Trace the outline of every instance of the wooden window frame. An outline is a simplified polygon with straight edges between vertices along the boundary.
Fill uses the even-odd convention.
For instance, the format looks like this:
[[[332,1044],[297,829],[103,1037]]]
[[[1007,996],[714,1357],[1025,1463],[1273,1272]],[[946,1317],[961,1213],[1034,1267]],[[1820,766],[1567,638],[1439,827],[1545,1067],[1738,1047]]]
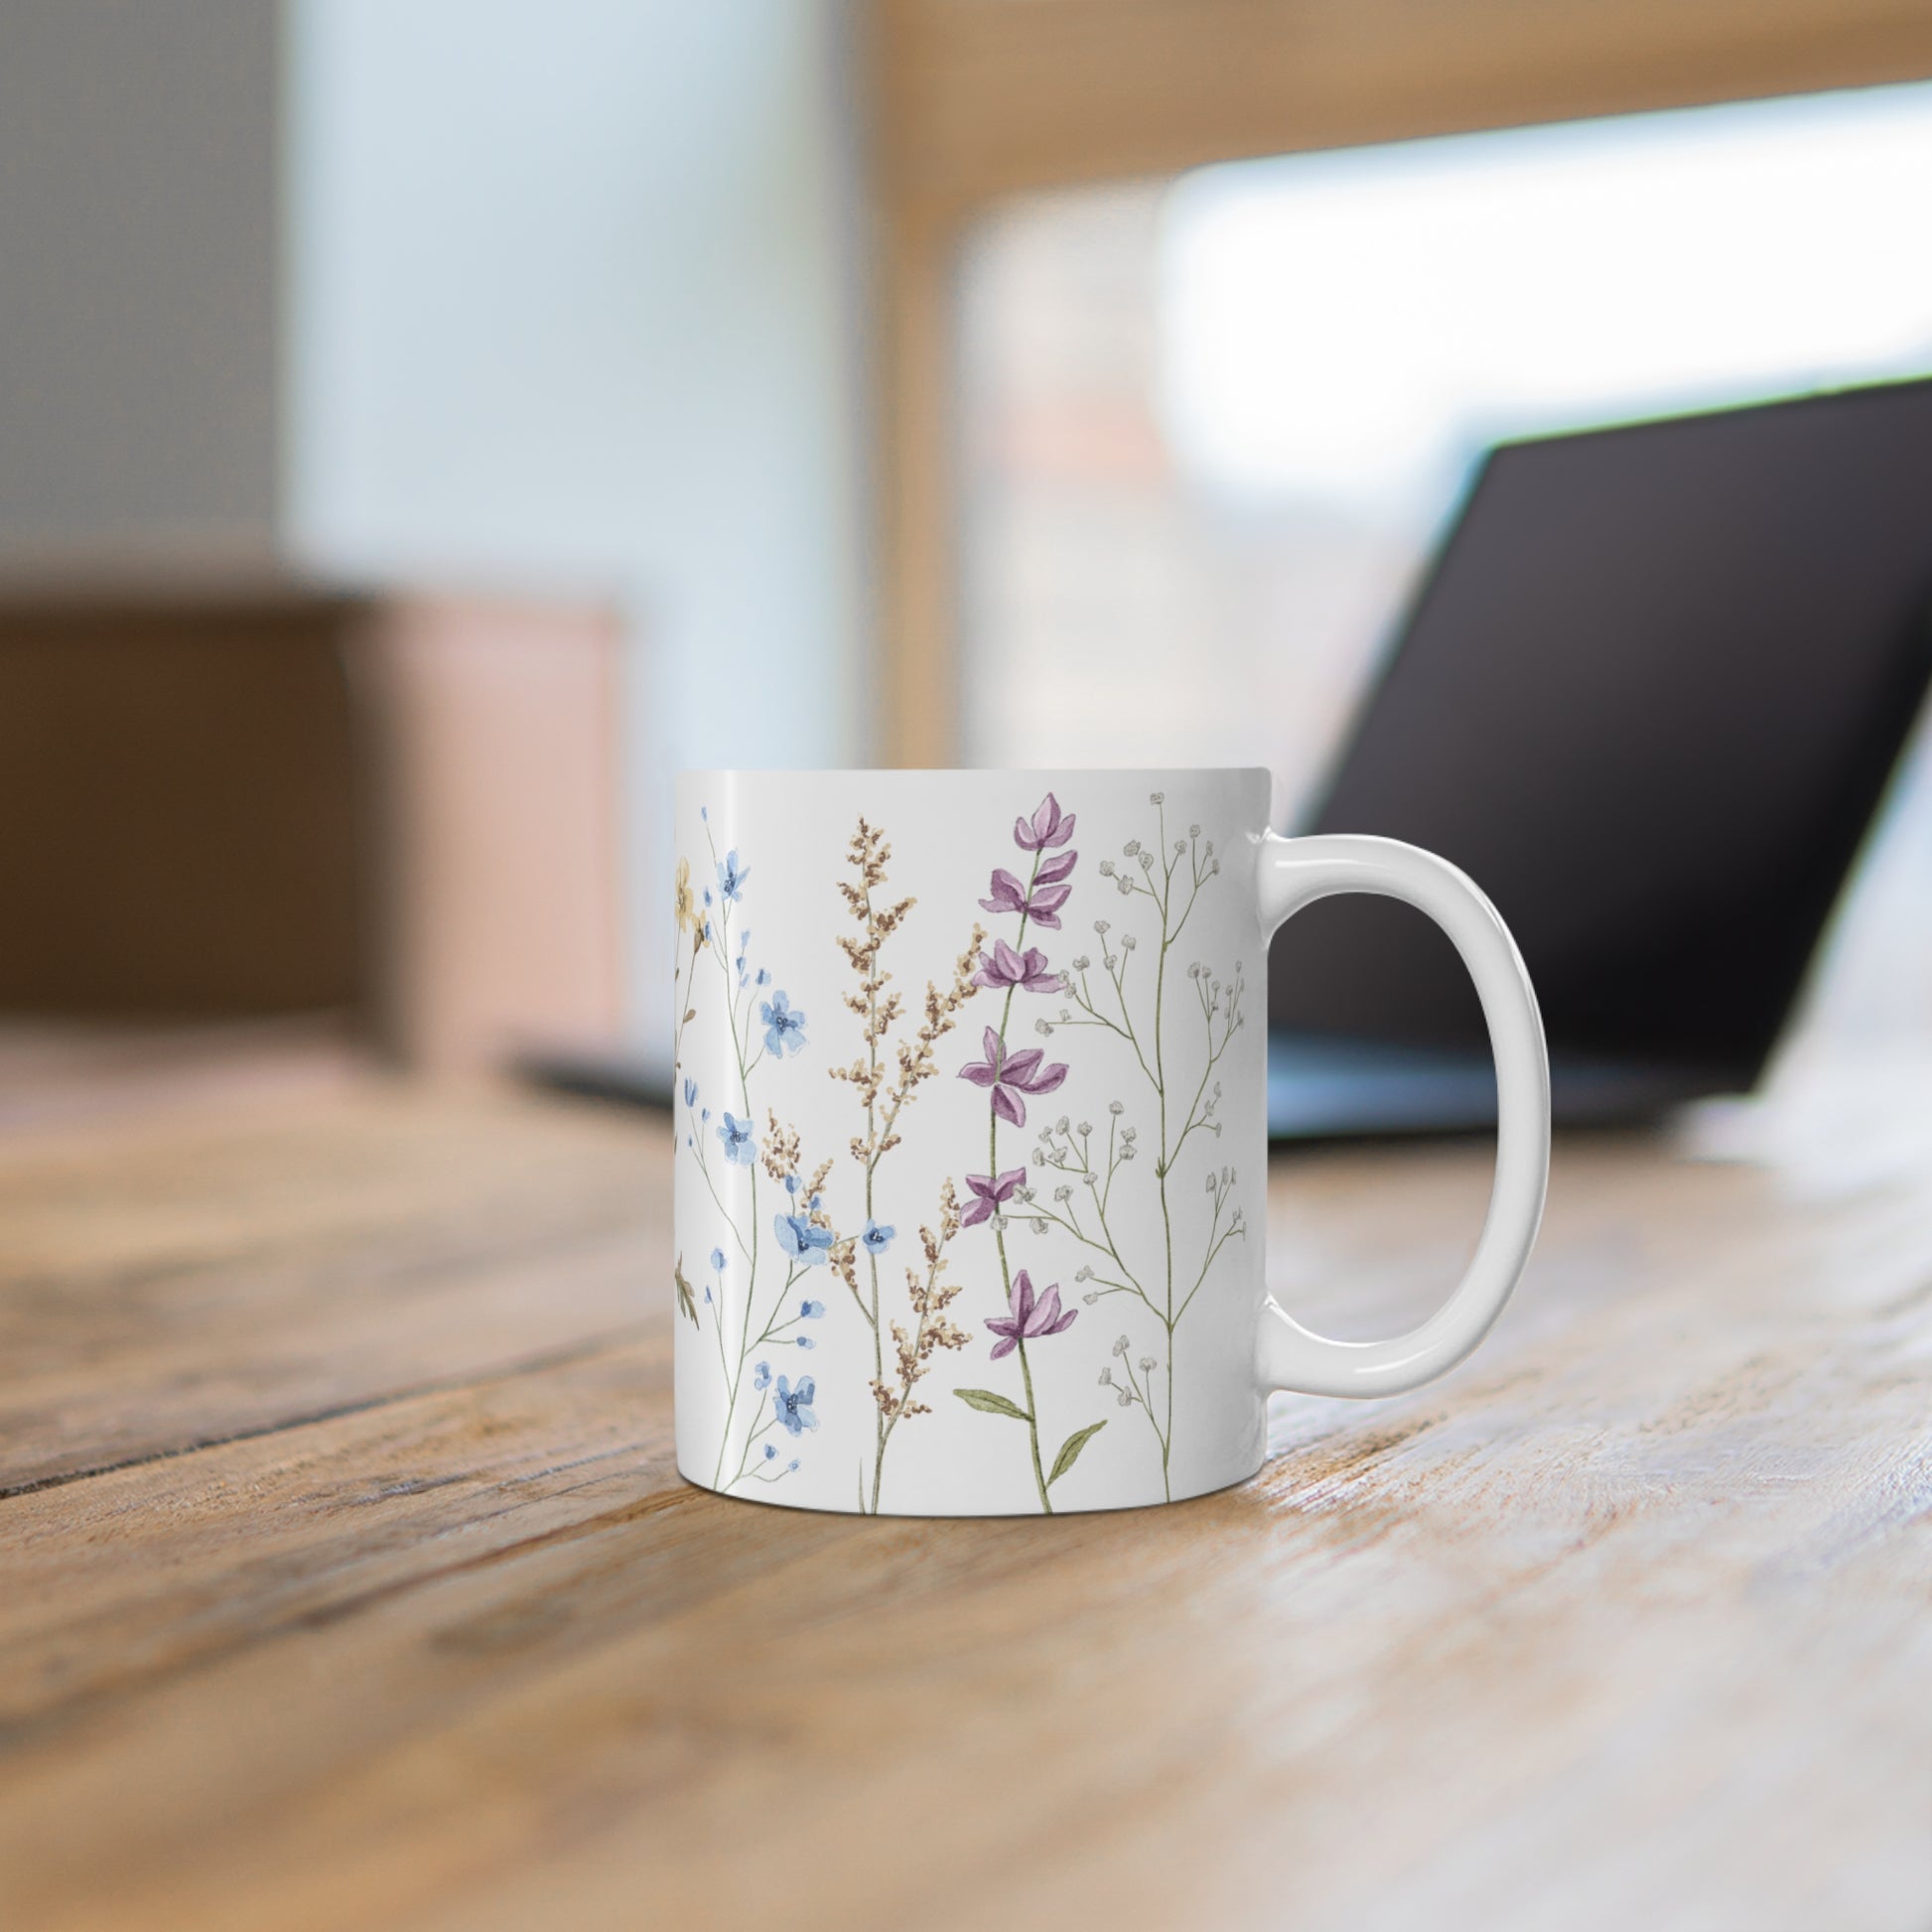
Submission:
[[[1089,183],[1163,176],[1218,161],[1932,77],[1932,8],[1922,0],[872,0],[868,22],[878,252],[877,533],[881,752],[891,764],[943,765],[959,758],[952,436],[954,272],[959,237],[980,213],[1014,196]]]

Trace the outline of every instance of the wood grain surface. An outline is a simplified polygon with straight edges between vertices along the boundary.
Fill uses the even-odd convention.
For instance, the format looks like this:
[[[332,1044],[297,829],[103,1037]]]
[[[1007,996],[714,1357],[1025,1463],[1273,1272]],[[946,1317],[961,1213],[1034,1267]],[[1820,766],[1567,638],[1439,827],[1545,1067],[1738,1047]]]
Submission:
[[[634,1116],[508,1096],[376,1086],[0,1142],[0,1923],[6,1927],[1272,1926],[1375,1928],[1924,1928],[1932,1919],[1932,1140],[1895,1068],[1799,1117],[1721,1122],[1700,1141],[1608,1138],[1560,1143],[1549,1222],[1529,1280],[1481,1353],[1432,1389],[1380,1404],[1283,1399],[1261,1478],[1199,1502],[1109,1517],[934,1523],[816,1516],[716,1498],[679,1482],[671,1454],[666,1131]],[[1425,1311],[1472,1245],[1488,1180],[1486,1147],[1296,1154],[1271,1173],[1270,1271],[1279,1295],[1334,1332],[1370,1334]]]

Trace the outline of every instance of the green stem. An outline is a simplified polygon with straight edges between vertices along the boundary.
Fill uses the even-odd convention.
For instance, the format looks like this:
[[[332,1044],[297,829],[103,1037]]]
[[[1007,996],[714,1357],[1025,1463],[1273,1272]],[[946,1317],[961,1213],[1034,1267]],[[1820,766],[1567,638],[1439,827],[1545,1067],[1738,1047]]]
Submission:
[[[1033,1419],[1034,1399],[1023,1339],[1019,1350],[1026,1379],[1035,1471],[1044,1513],[1052,1514],[1039,1459],[1036,1421]],[[1006,1307],[1012,1307],[1012,1282],[1001,1212],[995,1206],[994,1227]],[[989,1104],[989,1183],[997,1189],[999,1170],[997,1147],[1000,1116]],[[1002,1067],[1006,1057],[1006,1037],[1016,987],[1010,985],[1003,1008],[999,1034]],[[1035,851],[1024,899],[1030,902],[1041,860]],[[1016,950],[1023,950],[1030,913],[1023,909],[1016,941]]]
[[[712,1486],[719,1488],[742,1384],[745,1359],[755,1344],[751,1340],[751,1324],[757,1282],[759,1223],[758,1199],[758,1169],[756,1159],[751,1168],[751,1239],[748,1257],[748,1273],[738,1362],[729,1379],[728,1405]],[[732,989],[729,947],[730,912],[722,907],[713,946],[725,982],[728,1016],[736,1060],[741,1078],[741,1096],[748,1126],[753,1115],[749,1095],[749,1074],[735,997]],[[722,1332],[723,1311],[719,1310]]]
[[[1041,1506],[1042,1513],[1049,1515],[1054,1513],[1048,1494],[1040,1455],[1036,1412],[1034,1390],[1024,1337],[1018,1346],[1025,1385],[1033,1466]]]
[[[1168,1192],[1169,1160],[1168,1117],[1164,1051],[1164,1004],[1166,959],[1173,941],[1168,929],[1172,877],[1162,902],[1162,940],[1157,966],[1154,1038],[1154,1051],[1162,1152],[1157,1173],[1166,1251],[1166,1311],[1164,1319],[1167,1332],[1168,1427],[1161,1435],[1164,1489],[1165,1499],[1172,1500],[1170,1465],[1173,1408],[1173,1246],[1172,1216]],[[1166,847],[1164,807],[1161,820],[1164,855]]]

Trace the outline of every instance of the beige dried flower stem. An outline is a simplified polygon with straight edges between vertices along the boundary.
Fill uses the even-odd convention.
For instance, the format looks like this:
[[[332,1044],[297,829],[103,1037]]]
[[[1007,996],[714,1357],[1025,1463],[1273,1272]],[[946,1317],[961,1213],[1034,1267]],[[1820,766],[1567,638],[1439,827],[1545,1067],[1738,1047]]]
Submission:
[[[906,1269],[908,1297],[918,1321],[910,1337],[897,1320],[891,1323],[897,1350],[899,1385],[896,1392],[879,1379],[871,1385],[883,1422],[882,1449],[876,1467],[872,1511],[877,1513],[879,1472],[883,1464],[883,1449],[901,1417],[931,1413],[929,1406],[911,1400],[912,1387],[928,1373],[930,1355],[937,1349],[961,1350],[971,1341],[970,1333],[957,1327],[943,1311],[961,1292],[959,1285],[941,1286],[945,1250],[961,1227],[953,1181],[949,1177],[941,1184],[939,1233],[923,1226],[918,1230],[927,1266],[923,1283],[916,1269]]]
[[[897,1080],[881,1095],[887,1073],[879,1050],[903,1011],[898,994],[887,991],[893,976],[880,965],[883,947],[917,902],[911,896],[886,906],[875,902],[875,890],[886,886],[892,850],[882,831],[861,815],[848,846],[847,863],[858,874],[858,884],[838,880],[838,890],[861,928],[859,936],[838,935],[836,942],[859,978],[859,991],[841,996],[846,1007],[864,1022],[865,1052],[848,1066],[829,1068],[830,1076],[854,1085],[866,1114],[866,1133],[850,1142],[850,1152],[865,1172],[865,1215],[868,1225],[875,1221],[875,1176],[881,1159],[901,1143],[896,1123],[919,1084],[936,1075],[935,1043],[953,1029],[959,1009],[977,990],[971,981],[986,934],[976,923],[968,949],[957,958],[952,985],[944,995],[929,981],[916,1044],[899,1041],[896,1049]],[[859,1288],[855,1243],[849,1239],[833,1252],[832,1263],[872,1331],[875,1354],[874,1392],[887,1387],[877,1255],[867,1254],[869,1296]],[[877,1511],[886,1446],[892,1434],[883,1402],[876,1423],[871,1510]]]

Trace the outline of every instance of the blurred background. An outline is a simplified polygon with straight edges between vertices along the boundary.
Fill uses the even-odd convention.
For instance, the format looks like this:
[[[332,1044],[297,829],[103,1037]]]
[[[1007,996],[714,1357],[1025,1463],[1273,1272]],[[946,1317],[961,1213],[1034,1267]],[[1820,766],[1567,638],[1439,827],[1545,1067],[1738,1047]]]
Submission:
[[[8,0],[0,45],[0,1117],[43,1113],[88,1069],[383,1055],[430,1068],[614,1052],[645,1088],[668,1067],[669,777],[696,765],[1255,763],[1274,772],[1278,823],[1305,812],[1487,446],[1511,438],[1932,370],[1932,21],[1883,0],[1787,0],[1750,10],[1189,0]],[[1879,1037],[1932,1026],[1932,782],[1912,750],[1808,995],[1815,1029]]]

